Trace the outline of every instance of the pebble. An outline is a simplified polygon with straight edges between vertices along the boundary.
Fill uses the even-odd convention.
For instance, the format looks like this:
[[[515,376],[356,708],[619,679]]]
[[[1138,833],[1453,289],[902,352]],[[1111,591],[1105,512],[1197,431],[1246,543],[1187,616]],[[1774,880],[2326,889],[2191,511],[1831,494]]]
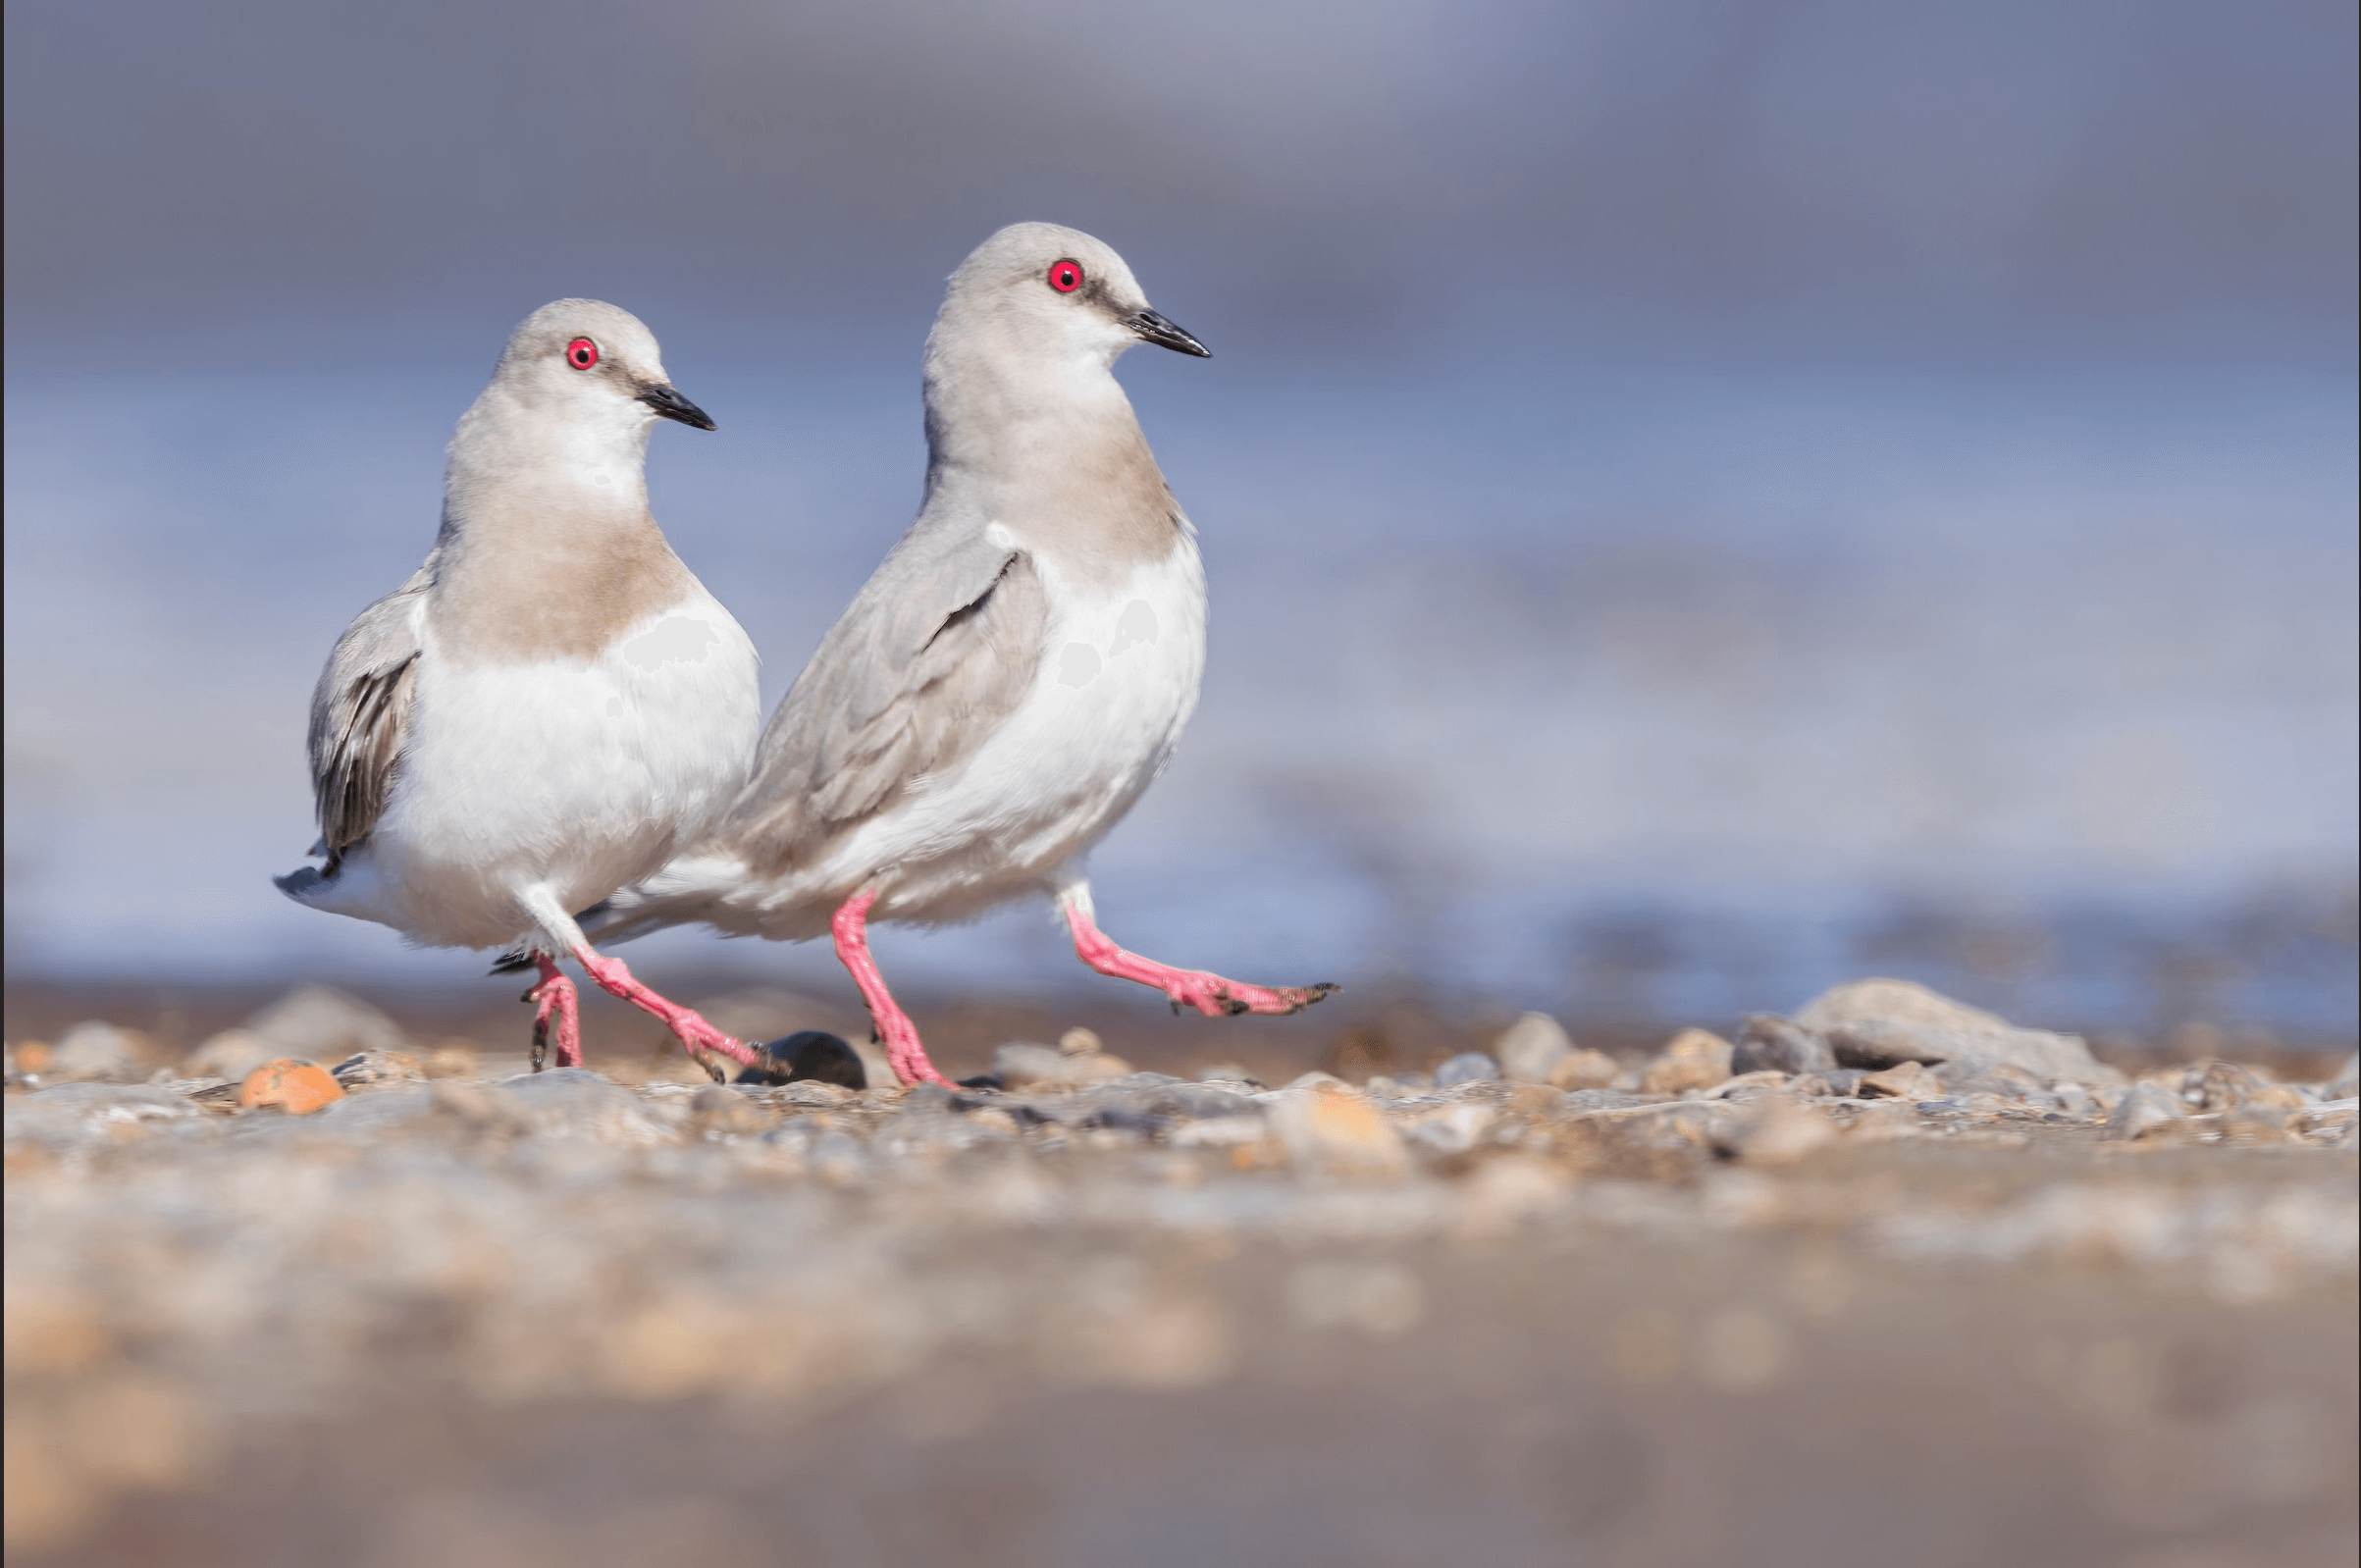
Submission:
[[[248,1019],[242,1028],[269,1042],[276,1056],[297,1060],[338,1061],[353,1054],[376,1050],[404,1051],[410,1044],[403,1030],[381,1011],[341,991],[321,985],[298,988]]]
[[[740,1084],[776,1085],[799,1081],[817,1081],[857,1090],[867,1088],[866,1066],[859,1053],[841,1036],[820,1030],[803,1030],[756,1047],[759,1061],[740,1070],[734,1081]]]
[[[1798,1012],[1793,1021],[1827,1038],[1839,1066],[1879,1071],[1906,1062],[2006,1064],[2028,1071],[2044,1083],[2067,1077],[2085,1084],[2119,1081],[2120,1075],[2094,1059],[2080,1037],[2013,1026],[2002,1019],[1908,981],[1875,977],[1835,986]]]
[[[2154,1084],[2140,1083],[2131,1087],[2117,1104],[2107,1120],[2103,1136],[2108,1141],[2132,1141],[2155,1136],[2169,1128],[2178,1130],[2186,1124],[2187,1112],[2179,1097]]]
[[[1942,1081],[1924,1066],[1913,1061],[1879,1071],[1868,1072],[1860,1081],[1857,1092],[1863,1099],[1887,1097],[1915,1102],[1941,1099],[1946,1091]]]
[[[339,1084],[348,1092],[359,1088],[424,1081],[426,1074],[419,1061],[407,1052],[399,1051],[372,1050],[352,1055],[333,1069],[333,1075]]]
[[[1569,1091],[1609,1088],[1622,1074],[1622,1067],[1613,1057],[1593,1049],[1576,1049],[1553,1067],[1547,1080],[1553,1087]]]
[[[1399,1178],[1410,1171],[1409,1155],[1391,1122],[1371,1104],[1345,1089],[1328,1084],[1275,1095],[1270,1108],[1271,1127],[1297,1170],[1338,1176],[1383,1180]]]
[[[147,1076],[141,1062],[143,1039],[132,1031],[94,1019],[74,1024],[51,1049],[45,1074],[58,1080],[127,1082]]]
[[[1494,1058],[1484,1052],[1464,1052],[1447,1059],[1434,1071],[1434,1087],[1444,1090],[1465,1083],[1497,1079],[1500,1075],[1499,1066]]]
[[[1011,1042],[998,1047],[993,1060],[993,1074],[1005,1088],[1017,1089],[1037,1085],[1080,1083],[1129,1074],[1131,1068],[1120,1058],[1103,1052],[1070,1056],[1057,1049],[1031,1042]]]
[[[1758,1014],[1746,1016],[1732,1051],[1732,1072],[1742,1074],[1773,1069],[1794,1075],[1836,1068],[1834,1053],[1825,1038],[1777,1015]]]
[[[1557,1020],[1546,1014],[1529,1011],[1512,1023],[1494,1043],[1491,1055],[1499,1063],[1501,1075],[1512,1081],[1550,1083],[1554,1070],[1576,1053],[1572,1042]]]
[[[1648,1064],[1641,1077],[1642,1093],[1678,1096],[1691,1090],[1710,1088],[1731,1077],[1732,1043],[1701,1028],[1689,1028],[1678,1034]]]
[[[296,1116],[310,1115],[344,1097],[345,1092],[334,1076],[315,1063],[284,1058],[269,1062],[251,1071],[241,1084],[237,1100],[241,1110],[272,1108]]]
[[[2235,1109],[2264,1087],[2263,1081],[2250,1070],[2230,1062],[2213,1060],[2193,1065],[2188,1069],[2183,1081],[2182,1098],[2200,1112],[2224,1112]]]

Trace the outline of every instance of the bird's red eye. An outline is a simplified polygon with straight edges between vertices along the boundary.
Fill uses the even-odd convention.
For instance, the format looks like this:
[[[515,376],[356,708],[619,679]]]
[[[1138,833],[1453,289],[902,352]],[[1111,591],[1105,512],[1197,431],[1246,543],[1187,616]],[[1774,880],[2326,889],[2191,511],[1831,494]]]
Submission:
[[[586,338],[577,338],[570,342],[565,351],[566,360],[577,370],[589,370],[598,363],[600,356],[599,348],[593,340]]]
[[[1084,273],[1080,264],[1069,258],[1052,263],[1047,276],[1050,287],[1061,293],[1070,293],[1080,287],[1084,280]]]

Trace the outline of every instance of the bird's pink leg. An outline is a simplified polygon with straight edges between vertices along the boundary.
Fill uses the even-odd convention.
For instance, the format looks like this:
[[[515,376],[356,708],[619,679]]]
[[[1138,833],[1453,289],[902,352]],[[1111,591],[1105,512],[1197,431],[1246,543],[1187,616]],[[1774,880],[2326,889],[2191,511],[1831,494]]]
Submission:
[[[1175,968],[1128,952],[1098,930],[1084,902],[1076,897],[1061,899],[1078,958],[1096,972],[1148,985],[1165,992],[1177,1014],[1184,1003],[1210,1018],[1246,1014],[1289,1016],[1317,1002],[1338,986],[1324,983],[1306,987],[1271,988],[1233,981],[1208,972]]]
[[[560,1068],[579,1067],[583,1064],[576,989],[550,956],[536,954],[536,963],[542,978],[519,999],[537,1004],[530,1068],[535,1072],[542,1071],[554,1021],[556,1065]]]
[[[868,950],[866,935],[866,917],[876,897],[874,888],[865,888],[848,899],[832,916],[831,928],[836,954],[851,973],[863,995],[892,1069],[903,1085],[929,1082],[951,1086],[928,1059],[914,1023],[893,1000]]]
[[[757,1055],[742,1043],[713,1026],[690,1009],[671,1003],[634,978],[621,961],[601,956],[585,943],[572,951],[594,981],[605,991],[659,1019],[681,1042],[689,1055],[719,1082],[726,1074],[708,1056],[717,1055],[744,1065],[753,1065]]]

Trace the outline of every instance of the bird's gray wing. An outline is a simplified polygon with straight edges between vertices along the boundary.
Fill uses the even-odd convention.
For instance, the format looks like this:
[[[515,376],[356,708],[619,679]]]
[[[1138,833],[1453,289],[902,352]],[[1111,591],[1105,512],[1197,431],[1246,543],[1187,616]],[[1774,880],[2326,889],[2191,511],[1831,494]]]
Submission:
[[[804,861],[819,844],[887,807],[926,776],[946,773],[968,758],[1021,704],[1038,669],[1048,618],[1047,596],[1026,552],[991,543],[979,526],[949,528],[923,520],[900,542],[828,634],[767,725],[728,835],[755,868],[775,873]]]
[[[314,690],[307,744],[327,876],[335,876],[343,853],[366,838],[384,810],[409,727],[421,621],[426,596],[435,576],[433,555],[401,587],[364,609],[340,637]]]

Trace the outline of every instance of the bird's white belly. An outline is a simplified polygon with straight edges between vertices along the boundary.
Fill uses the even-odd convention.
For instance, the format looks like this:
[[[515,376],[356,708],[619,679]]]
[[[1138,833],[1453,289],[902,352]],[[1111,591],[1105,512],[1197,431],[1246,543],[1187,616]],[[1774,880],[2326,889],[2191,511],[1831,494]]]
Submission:
[[[702,595],[640,622],[597,658],[457,668],[422,648],[410,732],[387,810],[367,843],[372,871],[392,906],[391,920],[414,940],[439,945],[488,946],[517,939],[530,924],[517,900],[526,888],[547,887],[568,911],[581,909],[660,866],[673,850],[708,831],[743,781],[760,717],[756,653],[744,633],[718,603]]]
[[[897,806],[850,837],[822,873],[832,883],[886,867],[877,915],[921,919],[961,919],[1077,858],[1126,812],[1168,760],[1198,697],[1204,658],[1205,599],[1202,566],[1192,539],[1184,535],[1169,558],[1135,568],[1116,591],[1060,582],[1052,566],[1039,561],[1051,611],[1040,669],[1024,702],[961,769],[940,779],[926,779]]]

